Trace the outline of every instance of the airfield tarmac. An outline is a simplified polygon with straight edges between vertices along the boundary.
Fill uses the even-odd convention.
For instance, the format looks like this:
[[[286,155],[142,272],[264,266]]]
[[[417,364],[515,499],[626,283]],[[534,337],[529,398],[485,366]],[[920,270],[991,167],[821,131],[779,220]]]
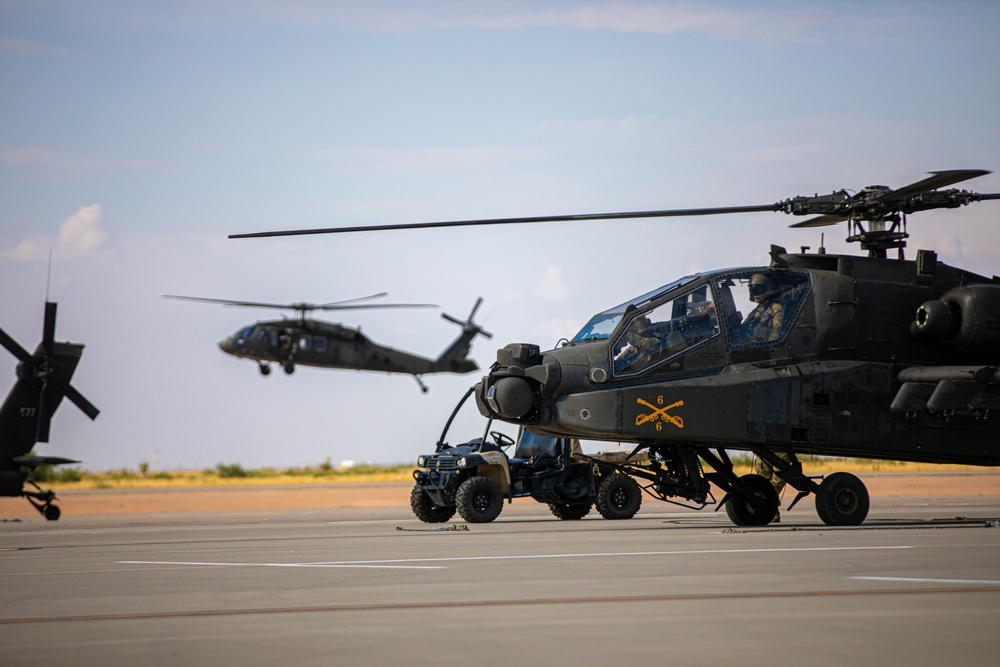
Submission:
[[[924,493],[872,493],[872,511],[863,527],[831,528],[818,521],[810,498],[782,514],[782,523],[762,528],[735,528],[722,512],[686,510],[647,498],[638,516],[630,521],[606,521],[595,513],[581,521],[558,521],[541,505],[524,499],[507,506],[496,523],[466,526],[461,520],[436,527],[418,522],[404,503],[228,510],[222,501],[184,510],[80,513],[82,496],[111,492],[62,493],[63,519],[51,524],[35,515],[0,525],[3,606],[0,610],[0,665],[80,665],[323,664],[332,665],[600,665],[633,663],[714,665],[734,661],[742,665],[820,664],[995,665],[1000,653],[1000,493],[993,475],[968,477],[948,492],[926,480]],[[390,499],[400,485],[387,485]]]

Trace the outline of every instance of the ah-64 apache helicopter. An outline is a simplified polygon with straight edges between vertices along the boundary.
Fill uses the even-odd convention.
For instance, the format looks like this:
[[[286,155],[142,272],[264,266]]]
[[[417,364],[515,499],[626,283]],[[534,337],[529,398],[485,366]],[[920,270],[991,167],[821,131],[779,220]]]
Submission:
[[[435,360],[375,343],[354,327],[314,319],[309,316],[313,311],[413,308],[436,307],[432,304],[362,304],[358,302],[384,297],[386,292],[364,297],[326,304],[297,303],[281,304],[169,295],[165,298],[239,306],[293,310],[298,314],[295,319],[260,321],[245,326],[219,343],[221,351],[239,358],[248,358],[258,362],[260,373],[266,377],[271,372],[270,363],[279,364],[287,374],[292,374],[297,365],[332,368],[412,374],[424,393],[429,389],[421,380],[422,374],[451,373],[465,374],[479,369],[477,363],[468,357],[475,335],[493,336],[472,320],[483,300],[479,298],[465,321],[443,313],[441,317],[462,327],[461,333]]]
[[[64,397],[76,405],[93,421],[100,411],[95,407],[69,383],[83,352],[84,345],[54,341],[57,303],[45,302],[43,340],[31,355],[0,328],[0,343],[19,360],[16,370],[17,380],[0,409],[0,496],[23,496],[49,521],[57,520],[61,513],[59,507],[53,504],[56,497],[54,491],[41,489],[31,478],[31,472],[38,467],[80,462],[62,457],[31,455],[31,451],[36,443],[49,441],[51,419]],[[25,490],[24,484],[30,484],[35,490]]]
[[[686,276],[594,316],[574,338],[547,352],[532,344],[507,344],[479,386],[477,401],[482,414],[524,426],[539,435],[631,442],[651,456],[652,466],[626,466],[626,472],[650,481],[645,490],[662,500],[680,499],[700,509],[713,500],[709,481],[726,493],[719,503],[737,525],[765,525],[774,519],[780,502],[773,486],[761,474],[736,475],[728,450],[751,451],[799,493],[788,507],[814,492],[819,517],[828,525],[858,525],[868,516],[869,498],[864,484],[851,473],[837,472],[819,482],[804,473],[797,454],[994,466],[1000,463],[1000,281],[941,263],[934,252],[919,250],[914,262],[904,259],[907,214],[933,209],[951,208],[1000,197],[944,187],[990,172],[978,170],[940,171],[900,189],[871,185],[854,194],[841,190],[828,195],[794,197],[769,205],[479,220],[244,234],[235,237],[579,220],[706,215],[769,211],[818,216],[792,226],[811,227],[847,222],[851,240],[869,252],[867,257],[819,253],[792,253],[772,245],[770,266],[717,270]],[[886,258],[891,249],[898,249],[898,259]]]

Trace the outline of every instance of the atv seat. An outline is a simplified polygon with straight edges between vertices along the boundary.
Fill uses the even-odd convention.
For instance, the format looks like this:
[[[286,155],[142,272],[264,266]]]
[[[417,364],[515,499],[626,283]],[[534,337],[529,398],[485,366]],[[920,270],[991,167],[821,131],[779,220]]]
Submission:
[[[519,439],[513,456],[511,460],[511,464],[530,465],[536,465],[543,464],[550,465],[559,461],[566,453],[566,440],[558,438],[539,436],[524,430]]]

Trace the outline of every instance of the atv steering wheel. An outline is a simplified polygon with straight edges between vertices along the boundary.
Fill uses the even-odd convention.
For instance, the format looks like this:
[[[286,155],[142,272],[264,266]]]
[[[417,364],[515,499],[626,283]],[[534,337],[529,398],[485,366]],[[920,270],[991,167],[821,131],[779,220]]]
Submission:
[[[497,431],[491,431],[490,435],[494,440],[496,444],[500,447],[508,447],[514,444],[514,440],[509,436],[501,432]]]

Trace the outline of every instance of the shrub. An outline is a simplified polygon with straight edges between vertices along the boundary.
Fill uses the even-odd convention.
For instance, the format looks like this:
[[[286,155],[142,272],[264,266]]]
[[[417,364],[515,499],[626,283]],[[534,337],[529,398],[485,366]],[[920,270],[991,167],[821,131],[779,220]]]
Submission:
[[[249,474],[239,463],[229,464],[217,463],[215,470],[217,475],[221,478],[245,478],[249,476]]]

